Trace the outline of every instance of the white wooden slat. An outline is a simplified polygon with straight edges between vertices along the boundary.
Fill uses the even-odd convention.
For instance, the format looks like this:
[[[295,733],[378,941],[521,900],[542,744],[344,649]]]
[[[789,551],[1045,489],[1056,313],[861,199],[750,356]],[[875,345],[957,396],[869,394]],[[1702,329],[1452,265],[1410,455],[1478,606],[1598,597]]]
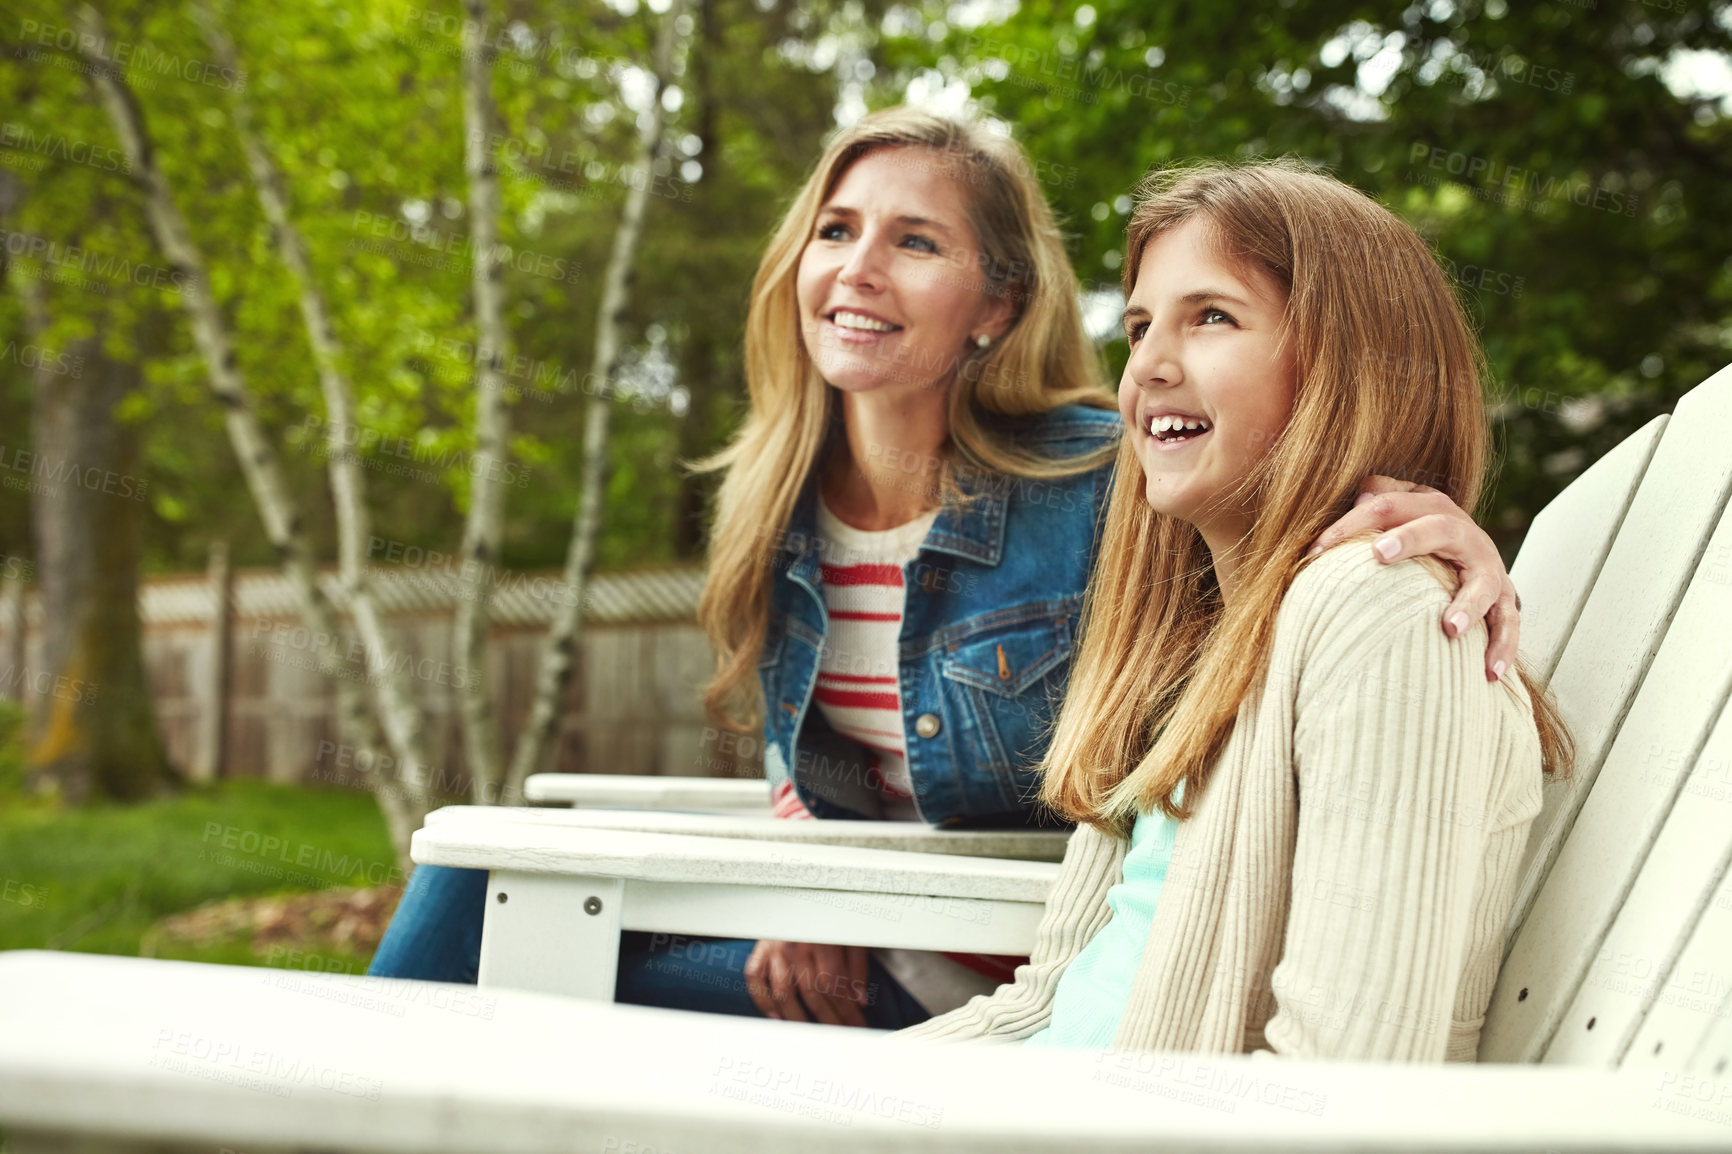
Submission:
[[[549,827],[522,823],[442,823],[427,826],[413,834],[411,852],[416,863],[519,872],[569,874],[684,883],[716,883],[942,897],[1041,902],[1058,874],[1059,864],[791,843],[773,843],[617,830]]]
[[[1714,1064],[1703,1059],[1711,1051],[1714,1032],[1732,1018],[1732,870],[1721,875],[1686,944],[1669,972],[1659,976],[1658,994],[1620,1064],[1623,1069],[1645,1069],[1678,1066],[1701,1073]],[[1732,789],[1723,782],[1717,790]],[[1727,726],[1723,715],[1721,730]]]
[[[434,811],[425,819],[429,825],[451,822],[521,822],[546,826],[629,830],[768,841],[782,841],[1039,861],[1061,861],[1069,835],[1067,831],[1022,829],[960,830],[932,827],[919,822],[856,821],[843,820],[791,821],[766,816],[678,813],[649,810],[601,810],[524,807],[453,806]]]
[[[495,871],[489,874],[478,984],[486,988],[507,988],[606,1001],[614,998],[621,929],[684,935],[781,940],[1026,956],[1032,949],[1044,902],[848,892],[831,890],[645,881],[575,875]]]
[[[1696,1107],[1695,1098],[1655,1076],[1549,1067],[1361,1065],[1161,1054],[1110,1056],[1009,1047],[926,1044],[861,1031],[672,1012],[516,992],[460,990],[446,985],[99,956],[18,952],[0,958],[0,1122],[21,1154],[42,1135],[135,1136],[198,1151],[318,1150],[336,1154],[648,1154],[883,1154],[887,1151],[1052,1154],[1162,1150],[1254,1154],[1300,1151],[1669,1151],[1725,1149],[1727,1126],[1673,1107]]]
[[[709,884],[626,881],[623,911],[625,929],[732,938],[766,939],[1021,956],[1030,954],[1045,906],[1043,902]]]
[[[1645,675],[1732,488],[1732,456],[1725,447],[1732,435],[1732,369],[1730,365],[1679,400],[1553,675],[1551,686],[1577,745],[1578,758],[1571,778],[1546,787],[1544,806],[1533,826],[1509,924],[1513,936],[1525,919]]]
[[[1553,680],[1561,706],[1580,746],[1575,780],[1548,786],[1546,807],[1530,840],[1529,887],[1548,860],[1556,862],[1519,925],[1498,980],[1480,1042],[1483,1061],[1535,1061],[1542,1055],[1642,865],[1682,783],[1682,774],[1656,775],[1655,758],[1687,766],[1697,756],[1732,686],[1732,589],[1706,581],[1692,583],[1680,602],[1670,600],[1670,579],[1656,586],[1634,556],[1637,541],[1648,571],[1692,573],[1709,540],[1696,526],[1719,521],[1732,466],[1723,444],[1732,434],[1732,377],[1728,372],[1684,398],[1664,437]],[[1620,725],[1607,723],[1624,712],[1614,696],[1640,672],[1640,688]],[[1650,636],[1636,646],[1614,615],[1635,622]],[[1637,670],[1630,649],[1658,651],[1650,668]],[[1730,517],[1714,540],[1732,532]]]
[[[1542,680],[1551,676],[1610,549],[1669,417],[1661,415],[1624,440],[1580,475],[1533,518],[1510,574],[1522,598],[1521,651],[1530,671]]]
[[[701,812],[768,812],[770,805],[768,784],[762,780],[746,779],[549,773],[531,775],[525,779],[524,796],[534,802],[609,809],[654,809]]]
[[[1675,966],[1732,858],[1732,712],[1725,709],[1723,696],[1718,722],[1694,759],[1683,749],[1652,746],[1637,760],[1635,779],[1616,792],[1611,760],[1578,823],[1576,833],[1592,846],[1596,806],[1611,806],[1610,820],[1640,821],[1631,810],[1647,801],[1656,809],[1672,796],[1670,811],[1544,1055],[1544,1061],[1610,1067],[1620,1063],[1644,1018],[1663,994],[1677,1004],[1688,986],[1712,979],[1696,968]],[[1694,582],[1678,618],[1679,627],[1718,618],[1722,636],[1693,638],[1692,645],[1716,648],[1732,658],[1732,586],[1719,587],[1700,580]],[[1731,953],[1720,960],[1702,960],[1723,975],[1732,973]],[[1727,511],[1719,536],[1732,546],[1732,510]],[[1664,649],[1649,676],[1659,678],[1668,653]],[[1628,733],[1638,722],[1639,702],[1624,730]],[[1664,1039],[1655,1039],[1662,1052],[1651,1056],[1664,1060]],[[1731,659],[1724,673],[1732,689]],[[1712,616],[1704,613],[1704,600],[1712,603]],[[1724,993],[1724,975],[1717,982]]]
[[[1715,1104],[1728,1118],[1732,1120],[1732,996],[1721,1005],[1720,1011],[1709,1023],[1708,1029],[1695,1051],[1686,1071],[1697,1078],[1710,1080],[1713,1084],[1713,1096]]]

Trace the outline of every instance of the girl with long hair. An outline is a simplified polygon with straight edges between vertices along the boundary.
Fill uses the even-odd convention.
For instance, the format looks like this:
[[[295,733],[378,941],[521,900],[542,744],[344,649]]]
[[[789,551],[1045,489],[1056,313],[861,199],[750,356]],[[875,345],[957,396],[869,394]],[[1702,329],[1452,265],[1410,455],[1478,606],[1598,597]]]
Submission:
[[[1567,769],[1570,742],[1544,692],[1523,673],[1491,683],[1481,674],[1482,631],[1452,645],[1436,629],[1436,612],[1452,599],[1453,574],[1424,558],[1381,567],[1365,547],[1311,550],[1368,473],[1425,478],[1466,509],[1480,496],[1488,454],[1481,350],[1437,261],[1414,231],[1362,193],[1292,161],[1170,169],[1144,181],[1127,229],[1124,326],[1132,348],[1118,391],[1126,429],[1070,688],[1041,767],[1043,801],[1078,823],[1031,959],[1014,983],[915,1030],[933,1036],[1027,1038],[1038,1044],[1415,1060],[1471,1060],[1497,972],[1527,829],[1540,808],[1542,775]]]
[[[719,659],[705,702],[717,725],[761,736],[773,812],[786,817],[922,820],[935,824],[1026,824],[1042,820],[1036,772],[1068,674],[1121,428],[1078,307],[1078,285],[1031,164],[1015,141],[982,128],[905,107],[873,114],[836,134],[774,233],[753,284],[744,345],[750,408],[732,444],[701,467],[724,470],[699,616]],[[951,1008],[1010,979],[1012,960],[781,942],[720,941],[626,934],[615,997],[626,1002],[857,1025],[901,1026]],[[1491,541],[1459,509],[1416,477],[1369,479],[1373,498],[1343,518],[1333,532],[1383,529],[1393,557],[1432,552],[1460,566],[1468,579],[1438,624],[1453,637],[1484,616],[1500,633],[1486,676],[1515,654],[1513,594]],[[476,871],[417,869],[372,973],[474,982],[485,878]]]

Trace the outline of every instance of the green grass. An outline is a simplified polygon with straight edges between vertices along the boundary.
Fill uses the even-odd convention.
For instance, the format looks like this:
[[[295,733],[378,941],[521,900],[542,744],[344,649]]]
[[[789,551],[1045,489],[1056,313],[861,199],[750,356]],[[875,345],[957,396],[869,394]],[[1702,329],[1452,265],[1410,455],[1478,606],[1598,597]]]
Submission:
[[[0,792],[0,949],[46,948],[136,956],[147,930],[162,917],[225,898],[402,882],[385,826],[374,799],[368,794],[235,780],[189,790],[175,798],[128,806],[108,805],[56,810],[23,803]],[[156,956],[236,964],[262,964],[245,938],[202,946],[164,940]]]

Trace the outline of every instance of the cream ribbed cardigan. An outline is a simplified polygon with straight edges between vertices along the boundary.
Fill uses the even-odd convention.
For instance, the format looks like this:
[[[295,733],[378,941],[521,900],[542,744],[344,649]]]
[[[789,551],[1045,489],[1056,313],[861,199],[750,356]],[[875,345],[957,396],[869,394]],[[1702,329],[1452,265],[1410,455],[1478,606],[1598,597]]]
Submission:
[[[1267,681],[1246,699],[1192,818],[1182,824],[1115,1049],[1219,1052],[1267,1051],[1299,1057],[1471,1061],[1502,956],[1504,929],[1528,830],[1541,805],[1541,753],[1528,695],[1512,673],[1496,684],[1484,680],[1484,628],[1454,642],[1438,625],[1450,595],[1421,562],[1378,563],[1362,541],[1323,554],[1296,577],[1279,611]],[[1110,916],[1105,894],[1120,878],[1126,843],[1081,825],[1071,839],[1030,959],[1010,984],[904,1033],[927,1037],[1021,1039],[1047,1025],[1058,977]]]

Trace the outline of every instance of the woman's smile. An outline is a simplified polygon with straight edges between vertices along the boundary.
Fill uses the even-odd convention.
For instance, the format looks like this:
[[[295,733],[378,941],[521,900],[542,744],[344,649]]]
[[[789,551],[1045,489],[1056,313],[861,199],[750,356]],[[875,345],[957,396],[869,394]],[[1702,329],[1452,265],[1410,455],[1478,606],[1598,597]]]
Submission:
[[[854,345],[870,345],[904,331],[905,326],[892,322],[869,310],[843,307],[833,310],[825,315],[827,335],[840,343]]]

